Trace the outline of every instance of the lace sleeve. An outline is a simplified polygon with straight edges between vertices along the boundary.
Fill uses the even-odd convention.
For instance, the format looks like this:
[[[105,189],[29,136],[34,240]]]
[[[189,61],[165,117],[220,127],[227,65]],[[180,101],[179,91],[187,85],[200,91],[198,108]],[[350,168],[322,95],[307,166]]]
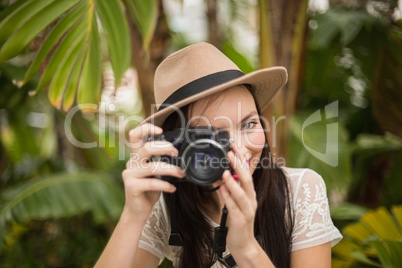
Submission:
[[[294,228],[292,236],[292,251],[315,246],[329,242],[331,242],[331,246],[334,246],[343,238],[339,231],[334,225],[331,218],[330,213],[325,183],[320,175],[313,171],[306,168],[300,175],[293,186],[295,187],[293,200],[294,206]]]
[[[153,209],[143,229],[141,238],[139,243],[139,247],[144,249],[148,251],[153,254],[160,259],[163,259],[165,255],[165,250],[168,243],[168,235],[170,231],[168,226],[167,213],[164,200],[163,199],[163,193],[160,198],[153,208]]]

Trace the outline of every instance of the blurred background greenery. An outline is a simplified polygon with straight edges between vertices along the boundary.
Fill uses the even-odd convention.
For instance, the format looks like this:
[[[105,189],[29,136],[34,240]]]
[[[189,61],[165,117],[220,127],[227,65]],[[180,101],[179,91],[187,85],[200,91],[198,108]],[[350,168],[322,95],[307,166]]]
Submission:
[[[264,114],[276,127],[275,136],[270,136],[274,149],[274,160],[290,166],[311,168],[320,173],[326,182],[335,224],[344,233],[344,240],[333,249],[333,267],[402,267],[402,77],[402,3],[395,0],[340,0],[318,1],[294,0],[151,0],[66,0],[2,0],[0,9],[0,185],[0,267],[92,267],[111,234],[124,202],[121,173],[129,156],[126,133],[151,112],[153,73],[156,67],[166,55],[182,47],[200,41],[207,41],[217,46],[246,73],[262,67],[281,65],[288,69],[289,81]],[[304,122],[318,110],[323,119],[304,128]],[[337,140],[327,140],[326,132],[329,125],[336,126]],[[327,120],[324,111],[332,103],[337,109],[337,114]],[[330,162],[320,160],[311,154],[311,150],[329,156]]]

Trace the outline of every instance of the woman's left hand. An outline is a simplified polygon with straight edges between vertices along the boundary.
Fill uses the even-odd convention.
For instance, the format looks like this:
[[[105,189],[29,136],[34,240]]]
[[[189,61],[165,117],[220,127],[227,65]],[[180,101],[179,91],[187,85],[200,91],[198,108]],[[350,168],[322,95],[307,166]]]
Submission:
[[[231,150],[227,155],[239,179],[237,182],[228,170],[224,172],[222,177],[224,182],[220,187],[218,193],[220,201],[225,204],[228,210],[228,218],[227,225],[228,229],[227,242],[227,246],[231,253],[235,258],[237,254],[245,254],[257,244],[254,235],[254,222],[257,206],[256,193],[254,189],[253,179],[250,173],[248,165],[244,156],[237,154],[235,155]]]

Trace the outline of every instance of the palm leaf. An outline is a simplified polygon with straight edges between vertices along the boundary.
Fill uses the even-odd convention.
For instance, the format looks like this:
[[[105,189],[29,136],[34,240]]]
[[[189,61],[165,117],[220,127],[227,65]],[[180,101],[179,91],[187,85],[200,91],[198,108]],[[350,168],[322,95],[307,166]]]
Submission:
[[[111,217],[116,219],[120,215],[124,200],[124,194],[118,184],[108,174],[97,172],[78,172],[74,173],[66,173],[53,175],[43,178],[34,179],[22,184],[9,188],[0,195],[2,205],[0,211],[0,241],[4,240],[7,225],[13,222],[24,223],[32,219],[52,219],[66,217],[70,217],[81,214],[88,211],[92,212],[95,222],[100,223]]]
[[[38,91],[42,89],[48,85],[53,79],[57,79],[55,74],[60,65],[63,65],[66,60],[65,56],[70,54],[75,46],[82,40],[87,36],[85,36],[86,20],[87,16],[84,16],[83,19],[76,23],[68,33],[66,33],[64,38],[62,39],[60,44],[52,55],[42,75],[38,85],[37,90]]]
[[[402,267],[402,242],[393,240],[393,241],[374,238],[369,240],[369,242],[376,250],[379,258],[384,267],[388,268],[401,267]]]
[[[386,208],[382,207],[375,210],[371,210],[361,217],[358,222],[347,225],[343,230],[344,239],[332,249],[333,254],[334,252],[333,264],[340,261],[351,264],[344,267],[362,267],[358,263],[364,264],[363,268],[368,266],[385,267],[402,267],[402,230],[398,224],[402,210],[402,205],[392,207],[392,215]]]
[[[98,0],[96,3],[96,10],[100,20],[102,21],[102,25],[106,33],[106,39],[108,47],[115,78],[115,83],[119,84],[124,73],[130,65],[130,60],[131,56],[130,49],[129,33],[128,24],[122,7],[119,0],[110,1]],[[145,3],[154,1],[140,1]]]
[[[157,8],[157,1],[153,0],[144,1],[142,0],[123,0],[130,14],[137,26],[143,38],[143,48],[147,47],[151,41],[154,32],[156,27],[158,15]]]
[[[245,57],[235,48],[233,44],[226,42],[223,46],[223,50],[226,56],[227,56],[239,67],[242,72],[246,74],[251,72],[255,70],[255,67],[253,67],[252,63]]]
[[[26,45],[32,40],[41,32],[52,22],[58,18],[62,14],[71,7],[79,1],[77,0],[65,0],[63,1],[55,1],[51,3],[45,7],[37,13],[26,23],[15,31],[7,40],[3,45],[0,52],[0,62],[4,61],[4,59],[11,58],[17,55],[23,50]]]
[[[96,21],[92,20],[91,30],[87,40],[87,44],[89,45],[88,49],[85,54],[85,58],[79,85],[78,92],[78,104],[93,103],[98,103],[100,98],[101,76],[101,69],[100,48],[99,39]]]
[[[54,0],[30,0],[26,1],[18,1],[14,4],[4,10],[0,15],[2,19],[0,23],[0,45],[3,45],[6,40],[16,31],[24,25],[32,17],[36,15],[39,11],[43,9],[48,5]],[[5,57],[9,55],[4,55]]]
[[[341,44],[345,46],[350,44],[357,36],[363,27],[370,27],[377,22],[378,19],[364,11],[357,11],[353,10],[347,11],[343,10],[330,9],[326,13],[320,14],[315,14],[314,19],[318,26],[313,31],[312,37],[310,41],[310,45],[313,49],[317,49],[327,47],[339,35]]]
[[[25,84],[29,79],[31,79],[34,74],[37,73],[41,64],[45,58],[50,52],[53,47],[55,47],[65,33],[70,29],[78,22],[84,11],[84,10],[88,8],[87,3],[83,1],[78,4],[77,7],[60,20],[60,21],[54,28],[42,45],[36,56],[35,60],[31,64],[25,76],[24,80]]]
[[[55,107],[67,110],[73,105],[76,95],[78,103],[96,103],[100,100],[101,85],[101,61],[103,57],[101,47],[101,36],[105,36],[108,59],[111,63],[115,77],[115,83],[119,84],[124,73],[130,65],[131,54],[130,35],[124,9],[120,0],[20,0],[6,8],[0,15],[0,62],[7,61],[21,53],[27,45],[46,29],[51,29],[50,33],[46,36],[35,58],[29,67],[24,79],[24,83],[31,79],[43,66],[45,71],[41,73],[37,91],[49,86],[49,97],[51,102]],[[148,12],[152,12],[152,19],[156,18],[156,3],[151,1],[154,8],[148,9],[141,13],[141,17],[147,17]],[[154,22],[149,21],[146,32],[149,37],[153,35]],[[143,5],[144,1],[132,1],[130,7],[138,9],[137,5]]]
[[[76,64],[77,60],[77,54],[79,58],[80,53],[84,54],[82,48],[85,42],[85,40],[82,35],[81,38],[76,38],[74,43],[69,49],[65,56],[63,56],[63,59],[59,61],[59,63],[54,74],[54,78],[51,81],[49,88],[49,99],[52,105],[56,107],[60,108],[63,97],[71,75],[70,71],[73,72],[77,66]],[[66,74],[70,74],[67,76],[62,74]]]

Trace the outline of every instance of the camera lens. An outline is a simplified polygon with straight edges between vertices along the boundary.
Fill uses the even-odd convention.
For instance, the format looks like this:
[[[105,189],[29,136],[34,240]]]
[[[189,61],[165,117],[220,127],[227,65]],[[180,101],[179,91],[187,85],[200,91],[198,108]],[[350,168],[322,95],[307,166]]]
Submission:
[[[208,139],[201,139],[189,144],[184,151],[182,157],[182,167],[186,172],[187,178],[195,183],[204,185],[211,184],[216,181],[220,179],[224,170],[228,168],[229,163],[226,157],[226,153],[220,144],[215,141]]]
[[[193,165],[194,165],[196,170],[200,172],[202,172],[207,171],[211,164],[212,164],[216,161],[217,157],[215,155],[208,153],[196,153],[193,158]]]

